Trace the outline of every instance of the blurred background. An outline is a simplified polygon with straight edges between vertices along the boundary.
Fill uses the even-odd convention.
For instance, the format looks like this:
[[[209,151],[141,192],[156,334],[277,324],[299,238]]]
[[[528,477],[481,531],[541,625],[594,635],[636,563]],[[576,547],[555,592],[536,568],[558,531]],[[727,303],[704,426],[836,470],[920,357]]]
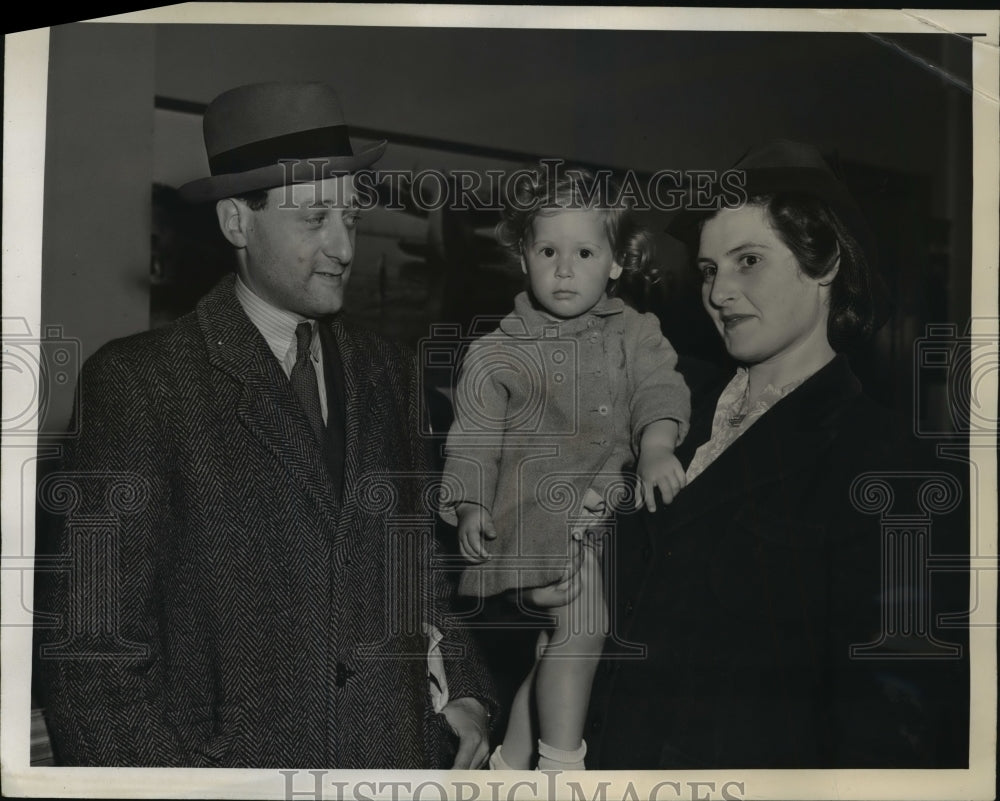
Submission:
[[[212,208],[186,206],[175,192],[183,182],[209,174],[201,134],[201,113],[214,95],[239,84],[269,80],[320,80],[338,89],[357,144],[380,139],[390,141],[378,170],[512,170],[547,156],[646,176],[660,170],[727,169],[752,145],[777,137],[811,142],[836,159],[879,239],[882,274],[893,301],[893,314],[870,346],[850,356],[870,395],[931,430],[961,430],[947,395],[947,372],[915,374],[914,349],[932,324],[944,338],[965,331],[971,309],[971,47],[968,38],[951,34],[780,33],[112,24],[83,23],[51,29],[44,189],[42,323],[54,339],[78,343],[69,380],[52,384],[44,401],[43,434],[55,436],[67,428],[79,363],[111,339],[163,325],[189,310],[232,264],[232,255],[217,230]],[[498,215],[445,208],[427,214],[412,203],[402,210],[372,209],[362,220],[345,308],[354,320],[413,347],[427,346],[428,338],[461,339],[478,315],[504,315],[522,286],[521,270],[498,249],[491,234]],[[700,305],[698,282],[683,246],[662,233],[670,214],[658,211],[644,216],[656,235],[664,279],[650,290],[628,296],[631,303],[658,314],[664,332],[682,355],[724,366],[724,355]],[[34,763],[45,764],[44,732],[40,728]]]

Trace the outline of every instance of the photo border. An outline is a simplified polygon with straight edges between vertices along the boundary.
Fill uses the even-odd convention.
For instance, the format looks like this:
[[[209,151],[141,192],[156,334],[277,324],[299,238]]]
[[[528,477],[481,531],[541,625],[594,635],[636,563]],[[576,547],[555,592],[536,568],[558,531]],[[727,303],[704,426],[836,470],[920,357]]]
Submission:
[[[994,11],[735,9],[316,4],[206,3],[154,9],[92,20],[113,23],[204,23],[443,27],[563,28],[920,33],[978,33],[973,43],[973,162],[972,319],[993,323],[988,333],[996,337],[1000,203],[998,145],[1000,141],[998,32],[1000,13]],[[558,792],[539,773],[509,773],[497,798],[498,774],[479,771],[323,771],[323,798],[398,797],[399,787],[377,792],[379,782],[436,783],[449,790],[447,797],[490,799],[571,797],[565,780],[577,781],[590,800],[605,781],[606,798],[627,797],[629,782],[637,798],[646,799],[659,782],[680,782],[682,793],[660,789],[658,798],[703,798],[710,781],[714,800],[727,782],[743,782],[742,798],[805,799],[809,798],[978,799],[994,798],[997,717],[996,628],[982,623],[997,608],[997,571],[979,572],[979,595],[969,630],[972,688],[970,706],[970,768],[966,770],[752,770],[589,772],[558,777]],[[136,797],[287,798],[287,776],[276,770],[91,768],[29,767],[31,612],[23,607],[33,590],[34,506],[23,488],[35,486],[35,440],[5,438],[2,449],[3,539],[0,717],[0,751],[5,795],[59,797]],[[6,35],[4,80],[3,289],[4,338],[16,334],[19,319],[33,332],[39,332],[48,41],[48,28]],[[979,556],[997,557],[996,466],[995,447],[973,446],[969,480],[978,486],[977,531],[969,531]],[[4,374],[3,410],[22,408],[29,400],[18,396]],[[296,798],[312,798],[312,775],[299,770],[293,788]],[[981,387],[996,408],[997,378],[995,371]],[[423,798],[439,798],[436,789],[427,789]]]

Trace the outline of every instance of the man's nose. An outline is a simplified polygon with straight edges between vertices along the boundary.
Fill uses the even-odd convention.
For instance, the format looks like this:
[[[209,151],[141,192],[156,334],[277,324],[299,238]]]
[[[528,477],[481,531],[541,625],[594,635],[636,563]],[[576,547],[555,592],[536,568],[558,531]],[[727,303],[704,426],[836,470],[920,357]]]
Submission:
[[[327,225],[324,232],[323,251],[328,258],[337,261],[346,266],[352,261],[354,247],[351,232],[344,223],[342,219],[336,219]]]

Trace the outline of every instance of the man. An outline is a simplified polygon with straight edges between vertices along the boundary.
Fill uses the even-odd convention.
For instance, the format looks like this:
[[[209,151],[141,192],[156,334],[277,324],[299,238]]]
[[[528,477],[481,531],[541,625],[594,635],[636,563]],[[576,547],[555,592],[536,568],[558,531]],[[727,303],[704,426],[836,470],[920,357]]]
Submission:
[[[79,436],[69,446],[62,477],[81,501],[60,527],[59,551],[80,560],[80,522],[104,514],[117,531],[102,580],[72,573],[56,575],[43,610],[61,613],[64,627],[48,636],[38,663],[50,731],[60,764],[314,768],[419,768],[440,766],[450,730],[459,737],[455,767],[478,767],[486,757],[486,705],[492,704],[485,671],[462,632],[446,627],[443,577],[431,569],[432,545],[419,501],[427,465],[418,427],[418,371],[412,355],[372,334],[354,330],[337,318],[354,255],[358,206],[353,174],[381,157],[385,142],[354,155],[337,96],[326,85],[274,83],[239,87],[217,97],[205,112],[204,133],[212,175],[182,188],[189,201],[215,201],[220,230],[236,252],[237,270],[201,300],[195,312],[162,329],[112,342],[88,360],[81,375]],[[111,599],[96,625],[81,623],[99,594]],[[392,522],[416,519],[416,524],[397,530]]]

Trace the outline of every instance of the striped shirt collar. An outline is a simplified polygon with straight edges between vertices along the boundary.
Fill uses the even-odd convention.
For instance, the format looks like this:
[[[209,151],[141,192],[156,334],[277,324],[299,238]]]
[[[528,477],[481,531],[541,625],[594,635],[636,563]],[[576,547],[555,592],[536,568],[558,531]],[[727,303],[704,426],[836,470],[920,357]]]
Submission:
[[[302,316],[277,308],[254,293],[237,275],[235,283],[235,295],[249,318],[262,335],[279,363],[284,364],[290,355],[294,364],[296,344],[295,331],[298,324],[309,319]],[[321,349],[319,338],[315,336],[316,325],[312,324],[314,335],[311,341],[311,354],[314,361],[319,361],[321,357]]]

